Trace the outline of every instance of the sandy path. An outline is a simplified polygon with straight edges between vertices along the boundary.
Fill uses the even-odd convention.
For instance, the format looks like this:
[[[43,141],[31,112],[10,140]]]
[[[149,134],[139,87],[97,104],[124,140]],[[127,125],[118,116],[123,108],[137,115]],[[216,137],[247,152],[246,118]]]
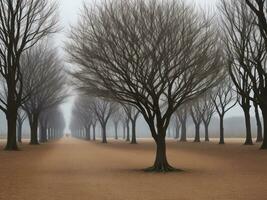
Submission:
[[[185,173],[158,174],[146,173],[139,170],[152,164],[154,158],[153,143],[144,141],[136,146],[127,144],[123,142],[113,142],[107,145],[71,139],[64,139],[54,143],[33,147],[24,144],[21,152],[8,152],[0,151],[0,199],[7,200],[107,200],[152,200],[215,199],[251,200],[266,197],[267,193],[267,152],[259,151],[257,146],[247,147],[234,143],[223,146],[215,144],[197,144],[189,143],[185,144],[169,142],[168,147],[169,159],[174,166],[184,169]]]

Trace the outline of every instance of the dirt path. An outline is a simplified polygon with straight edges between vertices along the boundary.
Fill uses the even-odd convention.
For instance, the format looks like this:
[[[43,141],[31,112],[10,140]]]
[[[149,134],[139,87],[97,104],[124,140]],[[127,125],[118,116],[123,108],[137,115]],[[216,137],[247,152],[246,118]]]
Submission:
[[[169,142],[168,157],[172,164],[185,170],[185,173],[159,174],[148,174],[139,170],[152,164],[154,158],[153,143],[144,140],[136,146],[120,142],[116,142],[106,145],[73,139],[64,139],[56,142],[35,147],[24,145],[21,152],[8,152],[0,151],[0,199],[7,200],[103,200],[166,200],[201,199],[244,200],[263,199],[267,194],[267,152],[259,151],[258,146],[246,147],[235,143],[222,146],[215,144],[195,144],[191,143],[185,144]]]

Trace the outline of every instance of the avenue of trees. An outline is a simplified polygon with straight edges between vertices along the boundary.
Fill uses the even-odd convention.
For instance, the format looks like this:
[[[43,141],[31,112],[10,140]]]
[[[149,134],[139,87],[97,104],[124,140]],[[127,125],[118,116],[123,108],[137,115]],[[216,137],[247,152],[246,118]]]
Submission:
[[[105,113],[106,117],[93,117],[101,124],[102,130],[101,134],[103,142],[107,142],[106,137],[105,124],[110,120],[114,125],[114,138],[118,139],[117,129],[120,121],[123,127],[123,139],[129,140],[129,124],[132,123],[132,143],[136,142],[135,124],[133,114],[127,113],[127,108],[134,109],[137,117],[141,114],[148,126],[157,146],[155,162],[148,171],[161,171],[166,172],[176,170],[167,162],[165,138],[169,127],[174,124],[176,132],[175,138],[187,142],[187,122],[190,117],[195,125],[195,142],[200,142],[200,127],[203,123],[205,130],[205,141],[209,142],[209,125],[214,115],[218,114],[220,121],[220,144],[224,144],[224,118],[227,112],[238,104],[244,112],[246,131],[245,145],[253,145],[251,126],[251,108],[253,104],[257,123],[257,142],[263,141],[261,149],[267,149],[266,98],[266,61],[265,57],[267,50],[266,1],[221,0],[218,6],[218,17],[205,15],[192,6],[181,1],[142,1],[104,1],[99,4],[91,6],[85,4],[78,24],[72,27],[66,47],[70,62],[78,66],[75,71],[71,73],[78,90],[91,101],[87,107],[92,115],[97,116],[101,108],[94,109],[96,103],[106,102],[111,106]],[[90,120],[78,120],[74,116],[71,127],[76,137],[82,137],[87,125]],[[78,116],[82,116],[83,109],[74,108],[73,112]],[[262,127],[260,113],[262,113],[263,121]],[[75,104],[81,104],[80,98]],[[215,24],[215,19],[220,22]]]
[[[59,106],[65,97],[62,93],[64,85],[63,65],[58,57],[57,49],[51,47],[51,35],[58,31],[57,3],[53,1],[43,0],[22,0],[18,1],[8,0],[0,0],[0,66],[1,82],[0,109],[5,114],[7,122],[7,139],[6,150],[18,150],[17,141],[22,142],[22,126],[27,116],[31,129],[31,144],[38,144],[38,138],[37,134],[39,126],[41,136],[47,134],[46,138],[41,139],[45,142],[48,138],[59,138],[63,133],[65,125],[64,118],[59,110]],[[56,118],[52,121],[55,116]]]
[[[61,56],[59,49],[54,46],[53,35],[60,31],[56,1],[44,0],[0,0],[0,109],[5,115],[7,123],[7,139],[6,150],[18,150],[18,143],[23,142],[22,129],[26,120],[30,124],[30,144],[34,145],[63,137],[66,125],[61,106],[68,98],[67,83],[75,87],[76,97],[72,110],[70,129],[73,137],[88,140],[96,140],[100,129],[102,143],[107,143],[109,138],[120,139],[122,127],[122,138],[134,146],[138,143],[137,123],[140,118],[146,122],[156,146],[155,161],[146,171],[166,172],[179,170],[169,164],[166,151],[166,138],[171,129],[175,129],[173,137],[181,142],[188,142],[187,125],[190,121],[194,126],[194,142],[201,142],[200,130],[203,125],[205,142],[210,142],[209,131],[211,121],[216,114],[219,119],[219,145],[225,144],[224,123],[226,114],[237,105],[242,108],[246,131],[244,145],[253,145],[251,122],[251,113],[254,112],[257,126],[257,142],[262,142],[261,149],[267,149],[267,0],[219,0],[216,16],[206,14],[200,9],[182,0],[109,0],[83,5],[78,23],[72,27],[65,45],[67,60],[75,69],[65,72],[64,60]],[[109,125],[114,126],[110,130]]]

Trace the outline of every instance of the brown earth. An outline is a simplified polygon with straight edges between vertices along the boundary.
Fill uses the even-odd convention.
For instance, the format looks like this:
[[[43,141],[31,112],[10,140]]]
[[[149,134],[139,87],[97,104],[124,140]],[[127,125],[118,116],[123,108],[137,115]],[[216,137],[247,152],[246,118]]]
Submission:
[[[267,151],[259,151],[259,145],[249,146],[242,145],[239,140],[232,141],[225,145],[221,146],[214,142],[197,144],[193,143],[179,143],[172,141],[168,141],[168,157],[171,164],[176,167],[185,170],[181,173],[172,173],[166,174],[146,173],[141,170],[151,165],[154,159],[154,145],[152,141],[143,140],[137,145],[131,145],[121,141],[117,142],[113,141],[106,145],[73,139],[62,139],[62,140],[44,145],[36,146],[23,145],[20,152],[10,152],[0,151],[0,199],[7,200],[183,200],[187,199],[208,200],[231,200],[239,200],[267,199]]]

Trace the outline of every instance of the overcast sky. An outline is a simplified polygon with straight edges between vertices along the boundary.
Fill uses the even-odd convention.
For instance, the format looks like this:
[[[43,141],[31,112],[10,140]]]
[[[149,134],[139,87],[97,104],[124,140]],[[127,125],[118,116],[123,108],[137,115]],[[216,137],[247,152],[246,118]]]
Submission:
[[[64,43],[63,42],[66,37],[67,34],[70,29],[70,25],[75,23],[79,17],[79,13],[82,7],[84,1],[85,2],[90,4],[96,0],[59,0],[61,26],[62,26],[63,30],[57,38],[59,44],[61,47]],[[198,7],[198,5],[202,7],[204,10],[208,8],[211,9],[212,7],[213,11],[218,1],[219,0],[184,0],[189,3],[195,3]],[[71,109],[73,101],[73,99],[72,98],[69,102],[62,106],[67,122],[68,123],[70,119],[71,113]],[[237,108],[232,110],[228,113],[228,116],[238,116],[242,115],[241,109]]]

